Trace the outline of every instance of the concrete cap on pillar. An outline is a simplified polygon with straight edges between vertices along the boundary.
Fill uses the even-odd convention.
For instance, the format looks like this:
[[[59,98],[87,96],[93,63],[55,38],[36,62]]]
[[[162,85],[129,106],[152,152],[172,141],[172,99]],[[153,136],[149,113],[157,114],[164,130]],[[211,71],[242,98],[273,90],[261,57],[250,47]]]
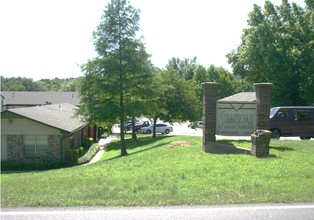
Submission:
[[[257,86],[272,86],[272,83],[255,83],[252,85]]]

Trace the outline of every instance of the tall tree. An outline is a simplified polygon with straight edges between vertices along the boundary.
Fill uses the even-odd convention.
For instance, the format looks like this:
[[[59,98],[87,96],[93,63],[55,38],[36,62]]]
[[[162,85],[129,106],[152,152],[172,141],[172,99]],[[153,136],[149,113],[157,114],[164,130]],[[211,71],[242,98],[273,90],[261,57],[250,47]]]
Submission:
[[[133,116],[134,103],[141,101],[142,97],[138,95],[151,80],[149,56],[146,52],[141,40],[136,38],[136,34],[139,29],[139,10],[131,6],[128,0],[112,0],[106,7],[97,30],[93,34],[95,47],[99,57],[89,61],[82,67],[85,72],[85,78],[82,83],[82,88],[81,92],[82,102],[81,112],[88,113],[90,121],[114,121],[118,119],[120,123],[121,151],[121,155],[127,155],[124,133],[125,119],[128,114]]]
[[[302,105],[306,104],[311,105],[314,103],[314,66],[313,62],[314,58],[313,0],[306,1],[306,9],[299,7],[296,3],[289,4],[288,0],[282,0],[282,4],[278,6],[274,6],[269,0],[265,2],[264,11],[259,6],[255,5],[253,10],[249,15],[248,28],[244,29],[242,37],[242,43],[238,48],[227,55],[229,62],[232,66],[235,74],[239,75],[250,82],[269,82],[273,83],[273,105]]]
[[[172,68],[162,72],[162,77],[165,84],[169,86],[164,91],[163,97],[165,109],[167,113],[166,115],[161,115],[161,117],[167,121],[174,122],[194,121],[198,120],[201,114],[201,103],[196,92],[196,83],[192,80],[186,80],[182,77],[177,74]]]
[[[156,127],[157,119],[160,118],[165,119],[164,115],[165,116],[169,114],[167,107],[167,103],[166,101],[167,99],[165,95],[169,89],[173,88],[172,86],[166,83],[166,80],[163,74],[163,71],[159,69],[155,69],[155,72],[153,81],[150,87],[149,94],[150,92],[150,103],[148,106],[149,108],[147,114],[148,117],[153,118],[153,133],[152,137],[155,138],[156,136]]]
[[[173,57],[173,58],[169,60],[167,66],[166,64],[166,69],[173,69],[174,72],[180,76],[187,80],[191,80],[193,77],[194,76],[197,65],[197,57],[195,57],[192,59],[186,58],[182,59]]]
[[[221,67],[216,67],[212,65],[207,69],[200,65],[198,65],[196,69],[195,74],[193,78],[197,83],[198,86],[197,91],[200,101],[203,98],[202,93],[201,83],[206,82],[216,82],[220,84],[218,96],[219,98],[223,98],[229,96],[238,92],[250,91],[254,88],[250,87],[248,89],[245,85],[247,84],[241,80],[239,80],[234,77],[234,75],[227,70]]]

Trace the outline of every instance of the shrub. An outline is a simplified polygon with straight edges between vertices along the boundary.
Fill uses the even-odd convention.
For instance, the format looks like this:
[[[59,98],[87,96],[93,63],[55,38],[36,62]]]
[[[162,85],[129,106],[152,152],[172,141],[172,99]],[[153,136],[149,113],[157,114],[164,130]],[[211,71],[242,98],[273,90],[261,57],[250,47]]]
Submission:
[[[78,148],[73,148],[75,149],[70,149],[69,154],[69,160],[72,161],[77,161],[80,155],[80,149]]]
[[[99,150],[100,149],[99,145],[95,143],[95,144],[92,145],[89,149],[84,156],[80,157],[77,161],[77,164],[84,164],[89,162],[96,154]]]
[[[84,148],[82,147],[80,147],[79,150],[79,157],[83,156],[84,152]]]
[[[102,138],[103,138],[105,139],[109,137],[109,133],[107,132],[106,132],[102,134],[101,137]]]
[[[82,146],[84,149],[84,151],[88,151],[88,149],[92,146],[93,142],[93,138],[89,137],[91,138],[87,138],[84,140],[82,145],[84,146]]]
[[[46,163],[36,163],[17,161],[1,161],[1,171],[27,171],[46,170],[55,169],[73,166],[76,165],[76,162],[70,161],[57,161]]]

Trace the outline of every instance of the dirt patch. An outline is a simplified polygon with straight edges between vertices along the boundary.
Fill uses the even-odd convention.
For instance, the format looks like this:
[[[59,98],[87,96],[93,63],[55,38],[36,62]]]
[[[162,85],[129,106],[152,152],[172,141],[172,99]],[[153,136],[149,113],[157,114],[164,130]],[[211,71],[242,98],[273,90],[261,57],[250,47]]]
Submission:
[[[186,147],[191,146],[191,143],[186,141],[174,141],[176,142],[172,142],[166,147],[169,149],[171,149],[177,147]]]

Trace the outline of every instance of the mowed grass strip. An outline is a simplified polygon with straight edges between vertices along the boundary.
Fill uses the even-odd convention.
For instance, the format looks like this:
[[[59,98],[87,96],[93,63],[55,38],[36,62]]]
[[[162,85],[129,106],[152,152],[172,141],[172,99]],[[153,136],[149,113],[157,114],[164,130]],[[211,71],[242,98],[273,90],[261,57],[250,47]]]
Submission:
[[[49,171],[7,174],[1,174],[1,207],[30,206],[150,206],[194,204],[192,205],[221,204],[314,202],[314,141],[271,141],[270,157],[260,159],[249,155],[229,154],[207,154],[202,151],[202,137],[174,136],[160,136],[155,139],[147,136],[141,136],[136,140],[126,140],[129,155],[125,157],[120,157],[119,141],[112,142],[99,162],[92,165],[81,167],[75,167]],[[224,141],[222,142],[247,147],[251,144],[246,141]]]

